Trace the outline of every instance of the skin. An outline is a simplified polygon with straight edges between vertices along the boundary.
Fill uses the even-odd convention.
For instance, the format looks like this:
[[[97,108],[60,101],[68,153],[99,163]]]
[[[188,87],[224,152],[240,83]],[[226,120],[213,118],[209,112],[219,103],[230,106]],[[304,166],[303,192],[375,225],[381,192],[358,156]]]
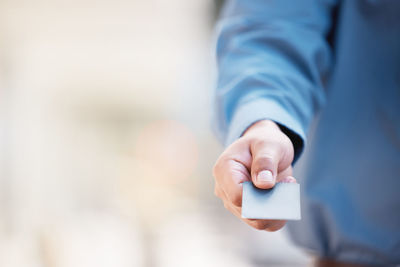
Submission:
[[[286,221],[280,220],[271,220],[245,219],[241,217],[242,195],[242,183],[246,181],[252,181],[255,186],[262,189],[267,189],[271,188],[278,182],[283,182],[296,183],[295,179],[292,175],[292,169],[291,165],[294,155],[294,150],[293,145],[289,138],[281,131],[277,124],[269,120],[263,120],[255,123],[247,129],[243,136],[230,145],[219,157],[213,169],[213,173],[215,180],[215,195],[222,200],[226,209],[243,221],[257,230],[276,231],[280,229],[285,225]]]

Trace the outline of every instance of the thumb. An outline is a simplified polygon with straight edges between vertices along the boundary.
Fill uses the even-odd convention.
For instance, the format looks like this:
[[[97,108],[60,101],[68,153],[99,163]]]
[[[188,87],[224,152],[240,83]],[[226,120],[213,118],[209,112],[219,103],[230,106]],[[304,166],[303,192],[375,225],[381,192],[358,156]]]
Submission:
[[[253,184],[257,187],[261,189],[267,189],[272,188],[275,184],[278,172],[278,167],[281,155],[280,150],[276,145],[274,146],[263,143],[259,144],[253,148],[252,153],[253,157],[251,169],[251,176]]]

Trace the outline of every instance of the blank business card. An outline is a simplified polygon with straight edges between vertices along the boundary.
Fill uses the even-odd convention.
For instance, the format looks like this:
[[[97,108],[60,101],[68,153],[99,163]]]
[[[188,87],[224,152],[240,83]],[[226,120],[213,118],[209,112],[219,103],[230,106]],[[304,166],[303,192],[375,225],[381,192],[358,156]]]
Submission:
[[[301,220],[300,203],[300,185],[297,183],[276,183],[272,189],[259,189],[254,186],[253,183],[248,181],[243,183],[242,210],[242,217],[249,219],[260,219],[283,220]]]

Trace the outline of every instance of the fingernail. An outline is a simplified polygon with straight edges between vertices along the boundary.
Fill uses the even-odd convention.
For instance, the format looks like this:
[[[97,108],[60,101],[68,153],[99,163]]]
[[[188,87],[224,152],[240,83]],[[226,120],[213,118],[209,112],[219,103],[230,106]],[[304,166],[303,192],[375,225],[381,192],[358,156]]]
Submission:
[[[260,182],[267,182],[272,183],[274,180],[274,178],[271,171],[267,170],[265,170],[260,172],[259,172],[257,177],[257,181]]]

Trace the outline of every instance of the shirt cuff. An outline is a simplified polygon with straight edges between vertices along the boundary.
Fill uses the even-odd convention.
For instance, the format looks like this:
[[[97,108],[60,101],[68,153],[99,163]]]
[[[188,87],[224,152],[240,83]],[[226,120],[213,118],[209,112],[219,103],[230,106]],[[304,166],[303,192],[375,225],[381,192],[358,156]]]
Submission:
[[[256,122],[262,120],[268,119],[277,123],[281,129],[290,139],[294,147],[294,157],[293,164],[297,161],[303,150],[306,140],[304,128],[299,123],[287,110],[287,109],[276,101],[269,99],[258,99],[256,100],[244,103],[238,106],[230,123],[225,145],[229,145],[242,136],[246,129]]]

